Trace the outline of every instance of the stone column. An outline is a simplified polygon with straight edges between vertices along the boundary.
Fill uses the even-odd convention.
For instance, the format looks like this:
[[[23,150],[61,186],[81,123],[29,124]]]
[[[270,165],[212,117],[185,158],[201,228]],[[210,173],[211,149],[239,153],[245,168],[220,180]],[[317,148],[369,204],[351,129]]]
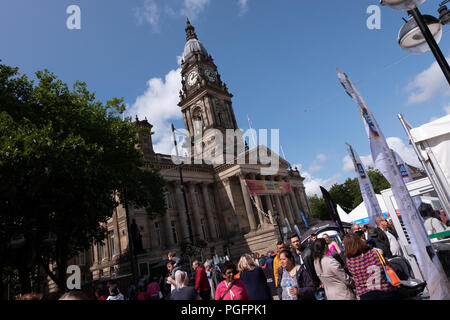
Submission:
[[[196,202],[195,191],[196,184],[192,183],[188,183],[188,188],[191,200],[192,206],[194,224],[194,228],[193,228],[195,231],[194,235],[197,236],[202,239],[205,240],[203,236],[201,225],[201,219],[199,209]]]
[[[293,219],[296,224],[298,224],[301,219],[299,219],[300,215],[296,197],[294,193],[294,188],[292,188],[292,192],[289,194],[294,212],[293,213]]]
[[[253,198],[255,203],[256,209],[257,207],[257,212],[261,227],[262,227],[267,224],[265,220],[263,213],[262,215],[263,207],[260,196],[258,196],[254,195]],[[251,174],[251,178],[252,180],[256,180],[256,178],[255,174]]]
[[[289,196],[285,195],[281,197],[283,197],[284,204],[286,211],[286,216],[292,228],[294,224],[293,222],[291,210],[288,197]]]
[[[273,216],[274,210],[272,204],[271,196],[269,195],[268,194],[265,198],[268,211],[270,222],[271,224],[275,224],[275,222]]]
[[[301,188],[297,188],[297,193],[300,199],[301,203],[301,207],[302,207],[306,217],[307,217],[311,218],[312,216],[308,201],[306,196],[304,187],[299,187]]]
[[[253,211],[251,200],[245,183],[245,178],[243,174],[240,174],[239,177],[242,193],[244,200],[247,215],[249,222],[250,227],[251,231],[256,230],[257,226],[255,218]]]
[[[176,182],[175,185],[175,195],[179,221],[181,228],[183,240],[184,242],[188,242],[190,240],[188,222],[188,218],[186,214],[186,210],[182,191],[180,182]]]
[[[171,228],[170,214],[168,208],[165,213],[163,218],[165,231],[165,237],[164,241],[167,247],[170,248],[174,246],[174,241]]]
[[[208,235],[209,233],[209,240],[216,240],[216,236],[214,222],[214,213],[211,206],[209,195],[208,184],[204,183],[202,185],[202,193],[205,205],[205,214],[208,222],[209,230]]]
[[[231,184],[232,184],[231,177],[230,177],[223,179],[224,187],[227,194],[230,202],[232,206],[234,216],[236,216],[236,212],[235,203],[232,191]]]

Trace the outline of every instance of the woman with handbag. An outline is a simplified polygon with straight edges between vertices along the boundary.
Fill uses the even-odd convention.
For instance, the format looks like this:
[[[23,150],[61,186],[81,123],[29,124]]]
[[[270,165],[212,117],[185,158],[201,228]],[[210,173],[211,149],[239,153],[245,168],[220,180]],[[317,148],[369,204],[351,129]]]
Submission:
[[[215,300],[250,300],[245,286],[243,282],[239,280],[234,279],[234,277],[237,273],[236,266],[230,262],[227,262],[220,266],[221,273],[224,279],[217,287],[216,291]]]
[[[344,239],[344,245],[348,268],[355,282],[356,288],[356,293],[360,300],[386,300],[399,299],[394,287],[389,282],[384,271],[385,267],[380,260],[377,249],[369,249],[367,246],[365,241],[355,234],[349,234]]]
[[[353,290],[355,286],[353,279],[347,274],[339,262],[335,259],[327,255],[329,249],[325,239],[322,238],[315,241],[314,248],[314,265],[317,275],[323,284],[327,300],[357,300]]]

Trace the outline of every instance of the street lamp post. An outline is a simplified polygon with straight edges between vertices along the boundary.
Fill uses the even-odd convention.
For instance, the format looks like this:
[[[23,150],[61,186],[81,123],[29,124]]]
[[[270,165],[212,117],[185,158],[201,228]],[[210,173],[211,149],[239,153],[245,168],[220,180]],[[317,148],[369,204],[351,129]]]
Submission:
[[[195,244],[194,243],[193,235],[190,221],[189,212],[186,194],[183,177],[182,172],[182,168],[181,164],[178,165],[180,180],[180,186],[183,196],[187,221],[188,230],[189,234],[189,240],[191,245]],[[173,134],[174,146],[175,146],[177,159],[179,159],[178,149],[177,144],[177,142],[175,134],[175,128],[173,124],[171,125]]]
[[[404,49],[412,53],[421,54],[431,50],[437,61],[449,84],[450,84],[450,68],[448,63],[438,45],[442,35],[442,24],[448,23],[448,18],[449,14],[447,9],[444,5],[448,0],[442,2],[439,9],[440,19],[434,17],[429,15],[422,15],[418,8],[426,0],[380,0],[381,5],[385,5],[397,10],[407,11],[411,18],[406,23],[399,31],[398,40],[400,46]]]

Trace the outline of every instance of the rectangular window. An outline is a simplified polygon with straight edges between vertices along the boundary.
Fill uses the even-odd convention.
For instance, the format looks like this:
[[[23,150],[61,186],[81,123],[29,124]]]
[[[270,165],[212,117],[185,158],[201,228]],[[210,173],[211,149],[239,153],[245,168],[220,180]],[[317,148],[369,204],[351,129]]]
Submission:
[[[173,209],[173,196],[171,192],[170,191],[166,191],[165,197],[166,201],[166,207],[169,209]]]
[[[221,238],[220,234],[220,230],[217,223],[217,219],[215,217],[214,219],[214,223],[216,234],[217,239],[220,239]]]
[[[148,275],[149,273],[148,263],[144,262],[145,263],[140,263],[139,265],[139,269],[140,277],[144,277]]]
[[[161,240],[160,227],[158,222],[155,222],[154,227],[155,225],[155,233],[157,245],[159,248],[161,245]]]
[[[171,228],[174,241],[175,244],[178,244],[178,239],[177,234],[176,225],[174,221],[171,221]]]
[[[213,193],[208,191],[208,194],[212,209],[216,208],[215,207],[215,203]]]
[[[81,253],[80,251],[77,258],[77,264],[80,266],[85,266],[86,264],[86,255],[85,251],[81,251]]]
[[[195,193],[195,197],[197,206],[200,207],[201,205],[201,203],[199,195],[197,188],[194,193]]]
[[[201,227],[203,236],[206,241],[207,239],[206,228],[205,224],[205,220],[203,219],[201,219]]]
[[[111,256],[112,258],[115,254],[115,250],[114,235],[114,231],[109,231],[110,250]]]
[[[104,242],[103,242],[99,244],[100,257],[100,261],[101,261],[105,260],[106,256],[105,258],[105,250],[104,246],[105,246]]]

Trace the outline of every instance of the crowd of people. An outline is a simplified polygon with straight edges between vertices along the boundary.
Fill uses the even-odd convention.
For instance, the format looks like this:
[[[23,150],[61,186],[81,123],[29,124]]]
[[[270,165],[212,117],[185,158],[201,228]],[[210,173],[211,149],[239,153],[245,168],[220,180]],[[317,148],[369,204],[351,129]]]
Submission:
[[[321,232],[319,239],[315,233],[302,243],[297,233],[290,236],[287,243],[280,241],[276,244],[276,252],[270,251],[262,255],[258,253],[244,254],[236,261],[226,261],[217,265],[211,258],[203,262],[196,260],[191,263],[173,251],[168,253],[165,273],[139,280],[137,285],[129,285],[126,295],[120,292],[118,284],[113,282],[95,287],[94,300],[257,300],[262,301],[281,300],[384,300],[402,298],[388,280],[384,272],[383,264],[388,259],[401,280],[407,280],[412,276],[411,267],[403,255],[392,221],[388,221],[384,216],[377,216],[375,226],[355,224],[340,237]],[[438,218],[430,205],[422,204],[418,210],[424,218],[424,225],[429,234],[449,230],[448,222]],[[90,300],[83,291],[75,290],[63,294],[47,296],[47,299],[72,300]],[[25,295],[22,300],[45,298]]]

